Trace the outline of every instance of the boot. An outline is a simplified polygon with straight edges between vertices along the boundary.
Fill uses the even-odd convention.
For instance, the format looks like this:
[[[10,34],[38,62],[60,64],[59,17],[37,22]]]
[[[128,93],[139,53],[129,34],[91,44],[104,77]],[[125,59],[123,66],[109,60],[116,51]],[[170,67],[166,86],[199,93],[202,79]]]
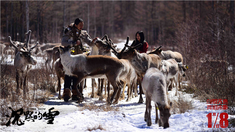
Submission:
[[[63,94],[62,98],[64,98],[64,101],[67,102],[68,102],[68,101],[71,97],[71,90],[69,88],[65,88]]]

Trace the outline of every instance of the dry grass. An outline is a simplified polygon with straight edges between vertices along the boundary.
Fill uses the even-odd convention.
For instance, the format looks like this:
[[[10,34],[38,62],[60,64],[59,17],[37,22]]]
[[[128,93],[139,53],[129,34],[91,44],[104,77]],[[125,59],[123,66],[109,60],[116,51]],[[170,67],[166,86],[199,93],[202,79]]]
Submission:
[[[192,102],[190,101],[185,100],[182,96],[183,95],[179,94],[178,99],[179,100],[174,100],[172,103],[172,109],[171,110],[173,114],[180,113],[184,113],[192,109],[193,109]]]
[[[12,107],[13,110],[17,110],[23,107],[24,111],[31,107],[36,107],[41,103],[45,102],[49,97],[53,91],[55,84],[51,82],[55,82],[51,76],[42,69],[35,69],[30,71],[28,75],[28,90],[24,96],[23,94],[23,90],[21,89],[20,88],[18,93],[16,90],[15,70],[14,66],[10,65],[1,65],[0,93],[0,101],[1,105],[0,110],[1,125],[5,125],[8,119],[6,116],[11,114],[11,110],[7,107]]]
[[[104,105],[98,106],[92,103],[88,103],[90,104],[84,104],[84,105],[81,110],[83,110],[87,109],[91,111],[106,111],[104,112],[111,111],[119,111],[119,108],[117,107],[112,107],[109,105]]]
[[[87,131],[92,131],[101,130],[105,130],[103,131],[107,130],[105,129],[100,125],[98,126],[96,126],[92,128],[88,128]]]

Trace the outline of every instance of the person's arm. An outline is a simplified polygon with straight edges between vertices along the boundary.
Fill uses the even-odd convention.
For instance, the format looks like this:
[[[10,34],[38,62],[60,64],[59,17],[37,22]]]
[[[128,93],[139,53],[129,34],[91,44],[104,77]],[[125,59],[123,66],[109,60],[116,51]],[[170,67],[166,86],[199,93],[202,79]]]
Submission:
[[[69,32],[70,32],[72,31],[68,31],[66,32],[64,31],[61,41],[61,45],[64,46],[70,46],[76,44],[76,41],[75,43],[69,34]]]

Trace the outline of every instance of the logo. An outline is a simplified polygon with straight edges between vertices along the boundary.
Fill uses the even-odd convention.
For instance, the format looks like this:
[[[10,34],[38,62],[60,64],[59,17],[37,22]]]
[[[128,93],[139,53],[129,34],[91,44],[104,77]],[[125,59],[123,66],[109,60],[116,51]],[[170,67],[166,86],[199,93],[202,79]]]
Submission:
[[[41,113],[42,110],[45,111],[45,108],[31,108],[25,112],[24,113],[23,108],[21,108],[15,111],[16,110],[14,110],[10,107],[8,108],[12,110],[11,116],[7,115],[5,116],[8,117],[9,117],[9,119],[7,123],[6,122],[6,126],[10,126],[11,122],[13,124],[17,124],[19,126],[24,125],[25,121],[30,121],[35,122],[35,120],[42,120],[44,118],[46,121],[47,119],[47,124],[53,124],[53,123],[55,116],[59,115],[60,112],[58,111],[51,111],[55,108],[53,107],[48,110],[48,114],[47,112],[43,112]],[[25,117],[23,121],[20,118],[22,114],[22,116],[24,115]]]
[[[219,113],[211,113],[207,114],[208,122],[208,128],[227,128],[228,126],[228,114],[224,112],[222,113],[217,112]],[[208,99],[207,102],[208,106],[207,104],[207,109],[210,110],[227,110],[228,108],[227,103],[228,105],[228,103],[227,99]],[[213,116],[215,119],[215,120],[213,123],[212,120]]]

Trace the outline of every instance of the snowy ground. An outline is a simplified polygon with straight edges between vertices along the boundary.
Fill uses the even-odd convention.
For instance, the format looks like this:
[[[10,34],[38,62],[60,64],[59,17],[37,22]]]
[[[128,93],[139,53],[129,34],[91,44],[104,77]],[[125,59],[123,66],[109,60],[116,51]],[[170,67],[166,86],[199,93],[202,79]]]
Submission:
[[[96,98],[91,99],[88,94],[91,92],[90,79],[87,80],[88,88],[84,89],[85,100],[82,104],[78,104],[75,102],[65,102],[62,100],[58,100],[56,95],[42,105],[40,108],[44,108],[47,112],[52,107],[56,108],[52,111],[58,111],[61,113],[57,116],[55,116],[53,124],[47,124],[47,120],[41,119],[43,120],[36,119],[35,122],[30,121],[26,121],[24,125],[20,126],[12,125],[9,127],[4,126],[0,126],[0,131],[10,131],[19,132],[24,131],[33,132],[31,131],[41,132],[58,131],[56,132],[70,131],[68,132],[77,131],[88,131],[89,128],[95,128],[99,126],[103,127],[103,131],[126,132],[132,132],[145,131],[149,132],[154,131],[169,131],[173,132],[178,131],[213,131],[211,130],[227,131],[232,130],[227,128],[216,129],[208,128],[208,119],[206,115],[211,112],[217,113],[223,111],[217,111],[207,110],[207,104],[198,100],[192,98],[192,95],[188,94],[183,94],[183,97],[187,100],[192,100],[193,105],[194,109],[182,114],[172,114],[169,120],[170,127],[164,130],[163,127],[159,127],[158,124],[154,124],[155,120],[155,112],[153,109],[151,114],[152,120],[152,126],[148,127],[144,120],[145,104],[138,104],[138,97],[134,98],[129,102],[127,102],[124,100],[120,101],[118,105],[112,105],[112,107],[119,107],[119,111],[109,111],[107,112],[96,109],[91,111],[87,109],[83,110],[83,105],[85,104],[92,103],[96,105],[105,105],[105,101],[100,101]],[[174,88],[169,94],[170,99],[173,100],[178,98],[174,96],[175,90]],[[93,131],[101,131],[99,128]],[[212,122],[214,122],[215,120],[214,116]]]
[[[181,131],[211,131],[215,130],[220,131],[235,131],[235,129],[227,128],[222,128],[218,129],[214,128],[208,128],[208,122],[207,113],[220,113],[224,111],[219,111],[207,110],[207,106],[206,102],[201,102],[193,98],[192,99],[192,95],[183,93],[180,92],[185,100],[192,101],[193,109],[189,111],[182,114],[172,114],[169,120],[170,127],[166,129],[155,124],[155,111],[153,108],[151,113],[152,121],[152,126],[148,127],[144,120],[145,104],[137,104],[139,97],[133,98],[131,101],[127,102],[124,100],[118,102],[120,103],[116,105],[112,105],[112,107],[118,107],[120,111],[104,111],[96,109],[91,111],[87,109],[83,110],[84,104],[92,103],[96,105],[102,106],[107,103],[104,101],[99,101],[98,98],[90,98],[91,86],[91,80],[88,78],[87,83],[88,87],[84,91],[85,100],[82,104],[78,104],[72,101],[66,102],[62,100],[57,99],[57,94],[39,107],[44,109],[48,112],[49,109],[53,107],[56,108],[51,111],[58,111],[61,113],[59,115],[55,116],[53,124],[47,124],[47,120],[43,119],[42,120],[36,119],[35,122],[29,121],[25,121],[25,124],[21,126],[16,125],[12,125],[9,127],[4,126],[0,126],[0,131],[21,132],[55,132],[71,132],[75,131],[77,132],[88,131],[89,129],[101,127],[103,130],[97,129],[93,131],[102,131],[125,132],[138,132],[147,131],[145,132],[160,131],[174,132]],[[175,92],[175,88],[169,92],[169,97],[171,101],[178,99],[174,96]],[[214,124],[215,118],[213,115],[212,121]],[[25,116],[21,116],[21,119],[24,120]],[[145,96],[143,96],[144,100],[145,102]],[[153,102],[151,106],[154,106]],[[233,116],[229,116],[229,118]]]

